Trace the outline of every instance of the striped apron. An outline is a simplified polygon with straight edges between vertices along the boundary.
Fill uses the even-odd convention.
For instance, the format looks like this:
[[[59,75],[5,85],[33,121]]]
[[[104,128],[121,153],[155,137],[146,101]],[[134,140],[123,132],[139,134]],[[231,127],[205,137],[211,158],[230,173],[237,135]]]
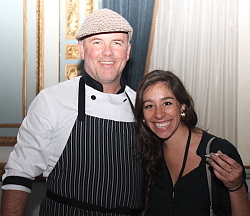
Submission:
[[[79,216],[84,215],[93,216],[137,215],[141,215],[142,197],[142,171],[139,162],[135,157],[136,151],[135,147],[139,144],[135,131],[133,122],[122,122],[104,119],[86,115],[83,107],[85,99],[85,84],[82,78],[79,84],[79,99],[78,115],[66,145],[57,163],[47,179],[47,191],[42,201],[40,208],[40,216]]]

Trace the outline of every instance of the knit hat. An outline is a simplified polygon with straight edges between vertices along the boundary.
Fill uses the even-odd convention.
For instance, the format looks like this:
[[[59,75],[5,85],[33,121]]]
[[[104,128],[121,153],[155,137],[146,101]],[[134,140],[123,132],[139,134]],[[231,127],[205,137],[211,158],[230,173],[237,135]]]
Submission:
[[[86,18],[80,29],[77,34],[76,37],[77,40],[81,40],[88,36],[103,33],[119,32],[123,32],[128,33],[128,37],[129,41],[131,40],[133,31],[132,27],[130,25],[126,19],[119,14],[109,9],[104,8],[106,9],[100,9],[95,11],[86,17]]]

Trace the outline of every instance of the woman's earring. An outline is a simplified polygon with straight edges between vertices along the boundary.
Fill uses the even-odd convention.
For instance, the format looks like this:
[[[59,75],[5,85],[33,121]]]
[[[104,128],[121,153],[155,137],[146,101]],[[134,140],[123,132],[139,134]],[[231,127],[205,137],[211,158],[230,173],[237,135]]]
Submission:
[[[145,119],[144,119],[142,121],[145,125]]]
[[[184,121],[186,117],[186,115],[184,111],[181,111],[181,120]]]

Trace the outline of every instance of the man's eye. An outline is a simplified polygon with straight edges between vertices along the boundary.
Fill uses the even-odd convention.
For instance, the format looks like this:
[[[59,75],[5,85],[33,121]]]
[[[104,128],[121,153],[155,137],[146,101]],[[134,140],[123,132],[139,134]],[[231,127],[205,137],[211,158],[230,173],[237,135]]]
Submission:
[[[93,44],[100,44],[100,41],[94,41]]]
[[[121,45],[121,42],[115,41],[114,44],[117,45]]]

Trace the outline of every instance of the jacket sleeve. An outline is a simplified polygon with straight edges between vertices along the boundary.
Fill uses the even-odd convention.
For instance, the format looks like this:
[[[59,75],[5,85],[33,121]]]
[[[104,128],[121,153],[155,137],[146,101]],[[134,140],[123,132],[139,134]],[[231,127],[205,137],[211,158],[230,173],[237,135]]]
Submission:
[[[50,109],[50,100],[51,98],[49,92],[43,90],[33,101],[30,106],[27,115],[23,121],[19,130],[17,137],[17,142],[12,151],[10,155],[7,163],[5,167],[5,172],[2,178],[3,182],[2,189],[7,190],[7,189],[22,190],[28,192],[30,192],[32,184],[32,180],[37,176],[41,174],[47,167],[50,151],[50,142],[52,134],[52,125],[51,121],[53,120],[52,109]]]

